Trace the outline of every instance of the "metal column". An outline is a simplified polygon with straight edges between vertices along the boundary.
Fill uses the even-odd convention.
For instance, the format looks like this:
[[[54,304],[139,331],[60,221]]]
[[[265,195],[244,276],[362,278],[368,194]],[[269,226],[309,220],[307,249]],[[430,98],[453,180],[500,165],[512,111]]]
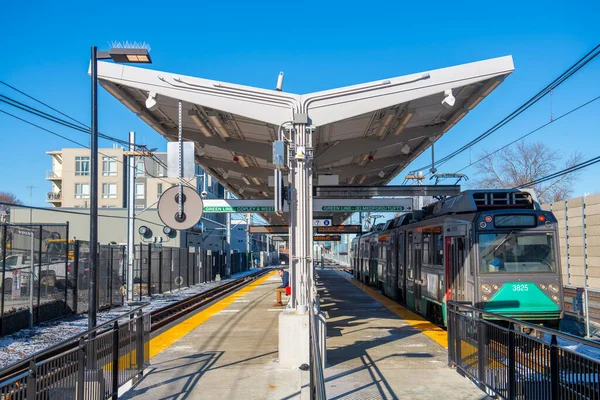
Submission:
[[[135,229],[135,168],[136,168],[134,155],[129,155],[127,161],[128,184],[127,197],[128,218],[127,235],[127,268],[126,275],[127,301],[133,301],[133,274],[135,247],[134,239]],[[129,132],[129,152],[135,152],[135,132]]]

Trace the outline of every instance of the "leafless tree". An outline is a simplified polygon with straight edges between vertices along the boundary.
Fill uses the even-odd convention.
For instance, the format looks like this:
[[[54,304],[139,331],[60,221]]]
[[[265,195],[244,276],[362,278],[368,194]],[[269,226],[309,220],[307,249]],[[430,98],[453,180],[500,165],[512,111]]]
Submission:
[[[558,150],[554,150],[542,142],[534,142],[528,143],[521,141],[514,146],[508,147],[496,153],[492,151],[484,151],[480,156],[481,160],[477,165],[477,177],[472,184],[474,188],[513,188],[530,182],[534,180],[579,163],[582,159],[582,154],[574,153],[566,157]],[[555,179],[533,186],[535,192],[540,202],[545,203],[568,199],[573,191],[573,185],[579,179],[579,174],[575,172],[561,176]]]
[[[5,203],[16,204],[20,205],[24,203],[18,199],[15,195],[9,192],[0,191],[0,202]],[[0,204],[0,210],[3,211],[8,212],[11,206],[3,204]]]

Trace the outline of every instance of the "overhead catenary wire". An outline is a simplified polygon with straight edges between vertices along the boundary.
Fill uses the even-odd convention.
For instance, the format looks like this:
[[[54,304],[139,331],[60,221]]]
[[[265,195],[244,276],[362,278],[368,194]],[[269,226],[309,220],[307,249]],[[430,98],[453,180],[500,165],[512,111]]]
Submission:
[[[600,45],[597,45],[589,52],[570,67],[540,91],[500,121],[471,141],[453,152],[437,161],[437,165],[439,166],[450,160],[486,138],[504,126],[524,112],[566,81],[600,54]],[[432,165],[430,164],[422,168],[414,169],[415,171],[429,169]]]
[[[458,173],[486,159],[508,147],[525,138],[535,133],[557,121],[587,106],[599,100],[600,100],[600,96],[598,96],[566,112],[546,123],[525,134],[505,145],[484,156],[464,167],[454,173]]]
[[[534,186],[562,176],[571,173],[575,172],[600,162],[600,156],[588,160],[564,169],[545,176],[540,178],[537,178],[531,181],[514,187],[514,189],[525,188]]]

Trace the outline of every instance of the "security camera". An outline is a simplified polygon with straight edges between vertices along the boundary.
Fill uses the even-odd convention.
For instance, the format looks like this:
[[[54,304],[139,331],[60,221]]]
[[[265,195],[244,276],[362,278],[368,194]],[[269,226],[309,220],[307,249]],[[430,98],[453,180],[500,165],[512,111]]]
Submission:
[[[157,102],[156,99],[156,93],[154,92],[149,92],[149,95],[147,100],[146,101],[146,106],[150,111],[154,111],[155,110],[159,107]]]
[[[442,105],[447,108],[453,107],[455,103],[455,97],[453,96],[452,89],[446,89],[444,92],[445,97],[442,102]]]
[[[201,194],[202,197],[205,198],[207,197],[208,193],[206,191],[202,191]]]

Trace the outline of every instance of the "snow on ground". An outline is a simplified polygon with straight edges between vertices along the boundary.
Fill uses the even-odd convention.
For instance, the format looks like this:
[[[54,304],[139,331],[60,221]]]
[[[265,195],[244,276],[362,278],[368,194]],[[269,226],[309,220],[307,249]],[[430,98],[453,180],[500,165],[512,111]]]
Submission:
[[[87,314],[84,314],[41,324],[30,329],[24,329],[11,335],[0,337],[0,369],[17,362],[35,353],[64,341],[70,337],[76,336],[87,330]],[[175,292],[152,296],[152,298],[144,297],[141,302],[137,302],[103,311],[98,312],[97,317],[98,324],[102,324],[120,316],[137,307],[142,303],[147,302],[151,303],[143,309],[148,312],[164,307],[172,303],[185,299],[202,292],[216,287],[232,280],[246,276],[258,270],[252,268],[251,270],[238,273],[226,279],[200,284]]]

